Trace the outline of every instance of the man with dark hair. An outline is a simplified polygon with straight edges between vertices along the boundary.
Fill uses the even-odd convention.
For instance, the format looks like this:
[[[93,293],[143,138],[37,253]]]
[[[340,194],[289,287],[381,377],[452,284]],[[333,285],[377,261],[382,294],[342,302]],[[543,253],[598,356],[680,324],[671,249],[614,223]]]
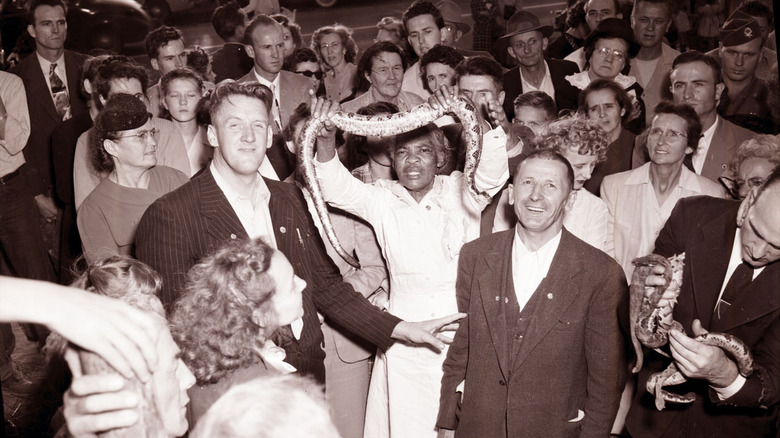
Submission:
[[[755,135],[753,132],[738,126],[718,116],[717,107],[725,88],[720,65],[716,59],[697,51],[687,51],[675,58],[670,75],[670,89],[675,103],[691,105],[697,113],[702,127],[702,135],[691,157],[685,159],[685,165],[691,170],[716,182],[727,168],[735,154],[739,144]],[[649,160],[646,144],[647,132],[636,137],[631,168],[636,169]]]
[[[148,78],[146,70],[135,63],[119,60],[112,62],[107,62],[99,68],[95,80],[91,83],[93,100],[93,105],[100,110],[107,100],[114,94],[123,93],[133,95],[149,107],[149,103],[146,97]],[[157,164],[167,166],[178,170],[189,176],[191,172],[186,148],[180,132],[173,122],[153,116],[151,123],[153,127],[159,130],[156,150]],[[77,142],[73,162],[74,203],[77,210],[85,199],[107,174],[95,170],[91,163],[89,149],[89,139],[94,131],[93,127],[81,135]]]
[[[446,26],[442,15],[438,8],[431,2],[426,0],[418,0],[411,4],[403,14],[402,19],[408,35],[407,39],[416,55],[421,58],[434,46],[442,44],[442,31]],[[405,71],[401,90],[416,94],[426,100],[431,94],[424,88],[421,73],[420,63],[416,62]]]
[[[66,5],[60,0],[34,0],[30,7],[28,31],[36,43],[35,54],[27,57],[10,71],[22,79],[26,94],[30,123],[30,135],[24,150],[26,164],[25,169],[30,190],[44,219],[52,223],[58,218],[59,213],[53,199],[53,181],[51,139],[52,132],[56,125],[88,110],[79,90],[79,70],[85,59],[83,55],[63,49],[67,36]],[[50,238],[54,242],[59,241],[59,228],[54,228]],[[50,245],[53,249],[57,247],[57,243]]]
[[[664,38],[672,23],[670,0],[637,0],[634,4],[631,16],[631,26],[633,30],[635,39],[641,46],[636,56],[630,59],[630,68],[629,75],[635,77],[637,82],[644,90],[641,97],[645,104],[647,109],[645,122],[648,127],[654,117],[653,108],[667,96],[669,81],[668,77],[673,61],[681,53],[664,42]]]
[[[553,59],[545,59],[544,54],[548,45],[548,40],[554,29],[550,26],[542,26],[535,15],[526,11],[519,11],[510,18],[507,24],[507,34],[499,39],[498,43],[500,47],[505,47],[510,56],[518,61],[518,66],[503,74],[503,86],[506,93],[506,97],[503,104],[505,113],[510,120],[515,116],[513,104],[516,97],[526,92],[533,91],[542,91],[554,99],[558,109],[572,109],[576,107],[579,90],[570,84],[565,77],[579,72],[579,68],[572,62]]]
[[[780,168],[776,168],[762,187],[754,189],[743,202],[705,197],[691,197],[678,202],[656,240],[653,252],[664,257],[685,253],[682,281],[673,311],[674,320],[680,323],[685,331],[673,329],[669,332],[670,359],[646,348],[643,365],[638,375],[637,390],[626,421],[628,434],[636,438],[672,436],[679,437],[775,437],[778,433],[778,412],[780,369],[780,304],[777,293],[780,278]],[[696,399],[690,404],[668,404],[662,412],[656,409],[653,396],[644,390],[649,376],[666,368],[672,361],[689,380],[683,389],[668,388],[676,393],[680,390],[693,393]],[[705,344],[695,338],[709,331],[725,333],[743,341],[754,357],[754,370],[747,378],[740,375],[734,360],[718,347]],[[666,280],[661,276],[663,269],[657,269],[645,281],[645,287],[665,289]],[[673,297],[665,293],[657,307],[665,307]]]
[[[564,215],[573,203],[574,174],[568,160],[553,151],[534,151],[520,162],[510,189],[510,201],[519,222],[514,228],[477,239],[464,245],[460,255],[456,288],[459,311],[468,313],[468,317],[462,321],[445,360],[437,425],[440,437],[477,437],[562,436],[607,437],[617,409],[624,381],[625,359],[617,315],[618,301],[627,291],[626,281],[619,266],[610,257],[575,237],[563,225]]]
[[[606,18],[623,18],[620,0],[587,0],[584,6],[585,18],[587,24],[590,32],[596,29],[599,23]],[[579,48],[563,59],[576,63],[580,70],[584,69],[587,59],[584,52],[584,48]]]
[[[774,19],[773,12],[766,2],[761,0],[746,0],[739,4],[735,12],[739,11],[754,18],[758,21],[758,27],[764,44],[760,51],[758,63],[755,73],[756,76],[764,80],[770,80],[772,67],[778,64],[777,52],[768,46],[775,44],[775,39],[774,32],[770,33],[773,29]],[[706,54],[720,59],[721,53],[720,48],[715,48]]]
[[[611,254],[623,268],[627,278],[631,278],[634,270],[633,259],[650,253],[654,241],[677,201],[682,198],[701,195],[725,197],[725,191],[721,185],[691,171],[683,165],[686,156],[695,152],[703,129],[695,110],[688,105],[663,101],[654,108],[656,114],[647,133],[647,146],[651,160],[639,168],[606,176],[603,179],[600,192],[609,209],[609,248],[615,248]]]
[[[186,55],[183,33],[177,28],[169,26],[162,26],[148,33],[145,40],[145,46],[147,54],[153,69],[159,72],[161,78],[168,72],[177,68],[186,67],[187,63],[187,53]],[[161,110],[161,88],[159,82],[148,87],[146,91],[146,95],[149,101],[149,107],[152,114],[159,117]]]
[[[722,97],[718,107],[720,115],[732,122],[747,129],[766,134],[775,134],[776,128],[767,100],[769,86],[764,80],[757,77],[756,72],[765,42],[757,19],[737,9],[721,28],[719,37],[723,78],[727,91]]]
[[[209,108],[212,123],[208,128],[209,143],[214,146],[214,158],[210,165],[185,185],[154,202],[141,219],[136,235],[136,256],[163,275],[163,284],[160,298],[168,311],[185,286],[186,273],[198,261],[227,241],[265,236],[270,245],[283,252],[292,264],[296,274],[309,284],[303,292],[303,318],[281,329],[285,340],[286,362],[293,365],[301,375],[310,375],[322,383],[325,378],[323,339],[317,312],[324,314],[338,325],[386,350],[397,339],[414,343],[426,343],[440,349],[445,345],[431,334],[456,318],[444,318],[432,322],[414,323],[405,322],[373,306],[341,278],[336,267],[329,258],[300,191],[292,185],[262,177],[258,172],[273,135],[271,108],[274,94],[265,86],[254,81],[245,83],[228,82],[218,85],[212,93]],[[315,117],[323,115],[314,110]]]
[[[211,55],[212,59],[212,70],[216,76],[215,82],[219,82],[225,79],[239,79],[252,69],[253,65],[252,58],[248,56],[243,42],[246,28],[249,22],[246,13],[234,2],[230,2],[215,9],[210,20],[217,34],[224,42],[223,46]]]
[[[270,110],[272,115],[271,126],[275,135],[281,136],[293,112],[301,103],[308,102],[315,93],[318,85],[315,79],[296,74],[282,69],[284,61],[284,33],[281,25],[268,15],[256,15],[245,30],[244,43],[247,53],[254,61],[254,68],[237,81],[242,82],[257,82],[269,88],[273,94]],[[268,160],[264,160],[259,172],[265,177],[282,181],[291,176],[295,168],[295,157],[289,149],[274,143],[267,151]]]

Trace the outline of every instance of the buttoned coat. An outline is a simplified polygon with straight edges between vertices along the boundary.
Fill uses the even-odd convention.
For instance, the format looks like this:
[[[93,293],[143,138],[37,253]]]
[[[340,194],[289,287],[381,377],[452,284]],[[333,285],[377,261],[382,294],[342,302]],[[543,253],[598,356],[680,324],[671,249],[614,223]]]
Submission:
[[[63,121],[57,112],[50,90],[43,73],[37,56],[34,52],[10,71],[20,77],[24,83],[30,117],[30,135],[24,150],[29,181],[31,185],[31,192],[35,195],[43,193],[48,194],[49,189],[53,182],[51,139],[52,132],[57,125]],[[74,116],[87,110],[86,102],[82,99],[79,73],[86,56],[65,49],[64,56],[67,77],[62,79],[67,82],[67,86],[72,115]]]
[[[508,314],[508,295],[513,294],[511,256],[515,229],[509,230],[483,237],[464,245],[460,256],[457,284],[458,311],[469,313],[462,321],[444,363],[440,407],[437,426],[456,430],[456,437],[607,437],[616,414],[626,369],[621,332],[618,326],[618,300],[627,294],[627,283],[619,265],[607,255],[578,239],[564,228],[547,276],[534,293],[541,295],[519,348],[513,348],[512,336],[507,329],[508,320],[519,316]],[[456,387],[465,380],[462,402]]]
[[[277,247],[290,261],[296,274],[309,284],[303,292],[304,324],[300,340],[285,345],[287,360],[303,374],[313,374],[319,380],[324,382],[323,352],[321,348],[323,337],[317,312],[324,314],[341,327],[384,349],[393,343],[390,336],[399,319],[374,307],[350,286],[343,282],[336,267],[326,253],[323,243],[308,211],[302,194],[292,184],[264,179],[271,193],[269,208]],[[232,239],[247,239],[248,235],[226,197],[215,181],[210,168],[206,168],[183,186],[159,199],[148,208],[139,225],[136,235],[136,254],[138,259],[148,264],[163,276],[163,284],[160,297],[168,312],[175,300],[183,291],[187,271],[204,257]]]
[[[655,409],[654,400],[643,388],[650,375],[663,369],[669,364],[669,360],[646,348],[644,368],[639,372],[637,388],[626,422],[627,427],[632,437],[777,437],[777,415],[780,396],[780,262],[770,263],[744,290],[740,290],[728,309],[723,309],[719,319],[713,311],[723,284],[737,228],[736,224],[739,202],[708,197],[696,196],[679,201],[655,243],[655,253],[666,257],[685,252],[685,261],[681,291],[673,311],[674,319],[682,324],[687,333],[692,333],[692,320],[699,319],[706,330],[731,334],[746,343],[754,355],[756,368],[738,393],[721,402],[702,380],[690,382],[683,387],[669,388],[681,393],[692,391],[697,395],[694,403],[683,405],[667,404],[667,408],[660,412]]]

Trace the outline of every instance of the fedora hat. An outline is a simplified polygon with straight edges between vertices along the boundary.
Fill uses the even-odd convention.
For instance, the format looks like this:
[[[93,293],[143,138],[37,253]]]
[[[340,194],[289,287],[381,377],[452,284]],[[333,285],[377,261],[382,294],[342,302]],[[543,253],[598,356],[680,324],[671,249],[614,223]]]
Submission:
[[[455,3],[449,0],[442,0],[435,5],[439,10],[445,22],[454,24],[459,31],[464,35],[471,31],[471,27],[466,23],[462,21],[462,12],[460,7]]]
[[[597,27],[587,36],[584,47],[593,47],[598,39],[605,38],[617,38],[625,40],[628,45],[629,58],[635,57],[640,50],[640,46],[635,40],[633,31],[629,24],[624,20],[619,18],[606,18],[598,23]]]
[[[507,44],[509,39],[513,36],[532,31],[539,31],[544,37],[549,38],[553,32],[553,27],[548,25],[541,25],[537,16],[530,12],[522,10],[512,15],[506,25],[507,33],[497,41]]]

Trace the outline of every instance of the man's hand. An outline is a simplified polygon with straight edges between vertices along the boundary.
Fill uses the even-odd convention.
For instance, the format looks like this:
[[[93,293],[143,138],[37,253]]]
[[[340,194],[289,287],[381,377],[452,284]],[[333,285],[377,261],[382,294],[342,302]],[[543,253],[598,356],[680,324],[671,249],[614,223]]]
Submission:
[[[443,108],[445,109],[449,109],[456,98],[458,90],[457,86],[453,87],[450,87],[446,85],[442,85],[438,90],[435,90],[428,99],[428,103],[432,108],[437,109]]]
[[[735,362],[730,359],[721,348],[708,345],[689,337],[677,330],[670,330],[669,343],[672,355],[680,372],[688,378],[707,380],[713,386],[722,388],[732,384],[739,374]],[[706,334],[706,330],[702,328],[699,319],[693,321],[692,328],[695,336]]]
[[[509,132],[511,125],[509,121],[506,116],[503,106],[496,100],[492,99],[486,101],[487,103],[487,114],[490,120],[490,125],[496,127],[500,126],[505,132]]]
[[[323,98],[316,98],[312,95],[311,108],[312,118],[324,121],[324,125],[317,135],[317,159],[321,162],[326,162],[331,160],[335,154],[336,146],[335,137],[336,131],[336,127],[330,119],[335,112],[339,109],[339,103]],[[299,149],[303,145],[298,145]]]
[[[41,216],[48,221],[54,220],[57,215],[57,209],[55,205],[52,197],[47,196],[43,194],[40,194],[36,196],[35,195],[34,199],[39,209]]]
[[[98,433],[118,428],[129,427],[138,422],[138,414],[136,408],[139,402],[138,397],[134,392],[123,390],[124,382],[120,375],[110,374],[79,376],[74,375],[71,387],[64,393],[64,407],[63,411],[70,434],[75,437],[96,437]]]
[[[440,352],[445,346],[453,340],[441,334],[442,331],[452,331],[457,330],[458,326],[457,321],[467,316],[464,312],[451,315],[436,319],[419,322],[413,322],[401,321],[394,329],[391,335],[391,338],[419,345],[428,345]]]
[[[438,431],[437,438],[454,438],[455,436],[455,432],[454,430],[444,429],[439,428]]]
[[[665,269],[663,265],[655,265],[652,269],[652,273],[645,278],[645,297],[649,298],[655,287],[667,287],[667,282],[664,275]],[[665,290],[656,307],[661,308],[668,306],[676,297],[676,291],[667,291]]]

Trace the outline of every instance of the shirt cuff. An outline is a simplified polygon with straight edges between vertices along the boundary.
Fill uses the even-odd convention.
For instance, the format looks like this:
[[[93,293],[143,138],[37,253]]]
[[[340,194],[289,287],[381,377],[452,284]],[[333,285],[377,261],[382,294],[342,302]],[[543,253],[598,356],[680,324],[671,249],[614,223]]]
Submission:
[[[731,397],[737,393],[742,388],[746,381],[746,379],[743,375],[738,375],[736,379],[729,385],[725,387],[721,388],[710,386],[716,394],[720,401],[723,401]]]

